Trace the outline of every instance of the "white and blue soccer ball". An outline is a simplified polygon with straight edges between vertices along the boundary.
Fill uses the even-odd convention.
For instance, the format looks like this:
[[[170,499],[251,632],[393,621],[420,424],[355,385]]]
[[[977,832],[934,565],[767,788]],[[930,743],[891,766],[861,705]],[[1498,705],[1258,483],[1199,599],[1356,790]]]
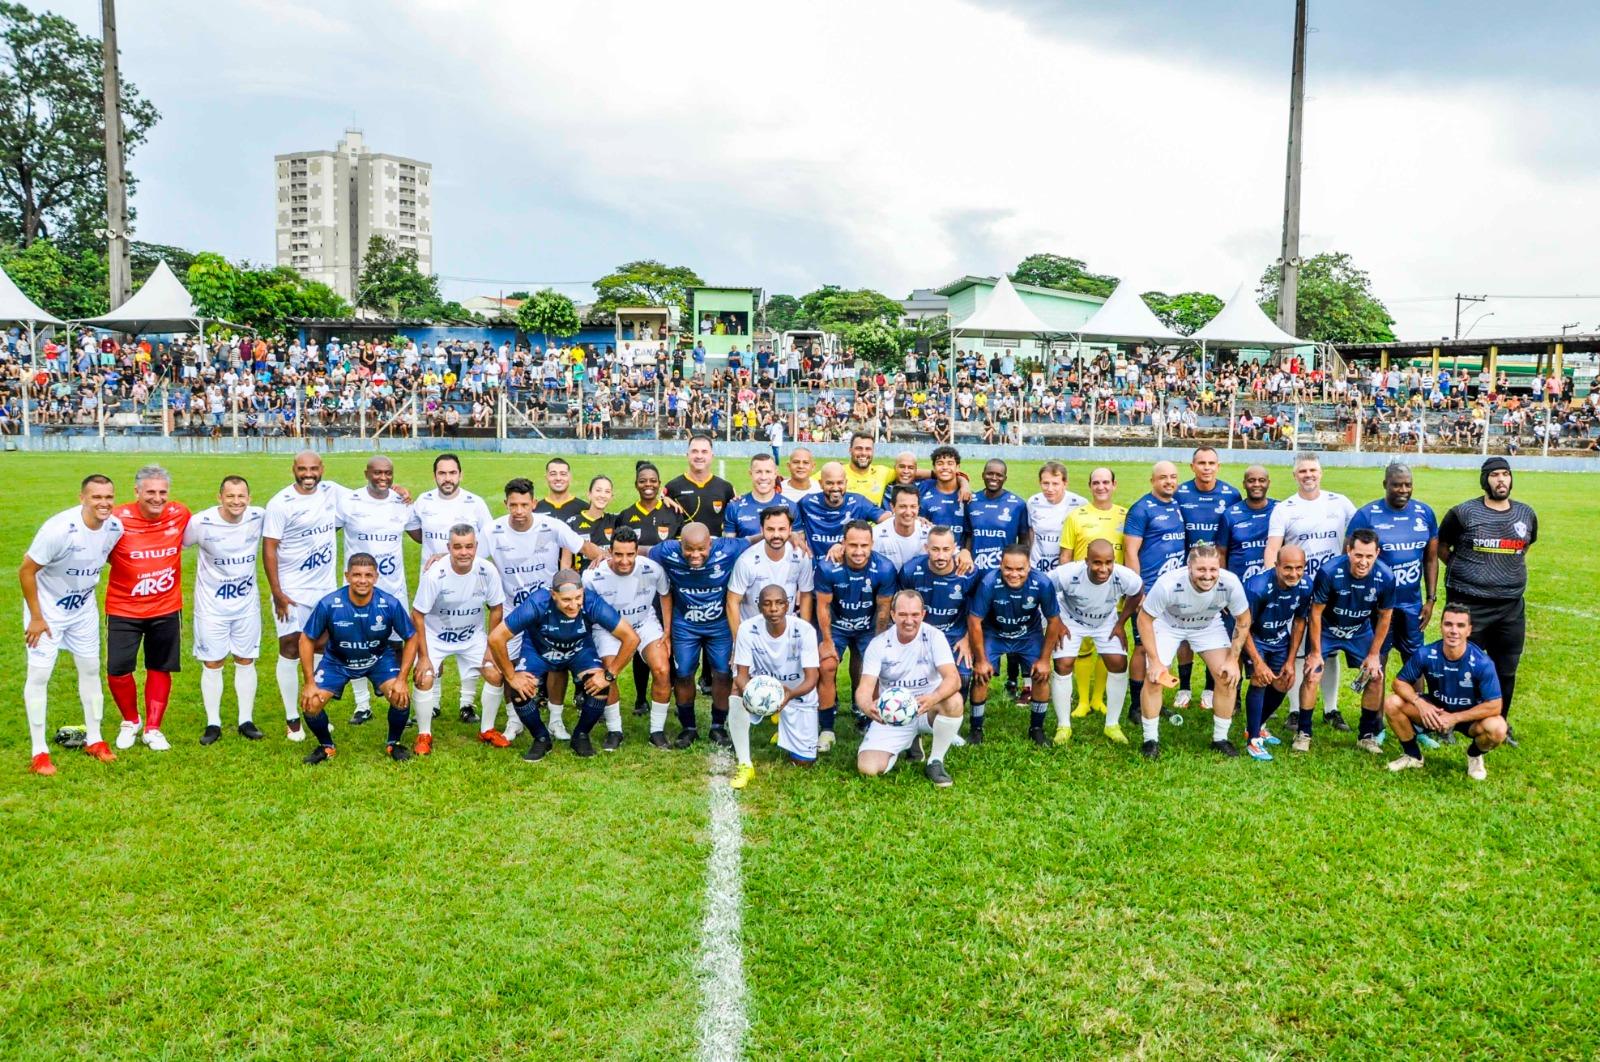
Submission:
[[[746,685],[742,696],[746,709],[752,717],[759,719],[768,717],[778,712],[785,696],[785,689],[779,681],[767,675],[757,675],[752,677]]]
[[[882,692],[877,703],[878,712],[885,724],[895,726],[903,726],[913,723],[919,715],[919,707],[916,695],[902,686],[892,686]]]

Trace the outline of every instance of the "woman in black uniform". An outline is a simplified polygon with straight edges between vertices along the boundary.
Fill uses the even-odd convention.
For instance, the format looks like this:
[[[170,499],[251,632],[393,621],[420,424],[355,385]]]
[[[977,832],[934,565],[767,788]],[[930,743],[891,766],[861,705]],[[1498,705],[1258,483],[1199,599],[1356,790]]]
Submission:
[[[677,537],[684,522],[681,512],[669,505],[662,496],[662,482],[658,468],[649,460],[641,460],[636,463],[635,485],[637,501],[614,517],[611,528],[626,526],[633,528],[638,534],[638,547],[641,555],[662,542]],[[649,666],[636,654],[633,664],[635,695],[634,714],[642,716],[649,712],[647,694],[650,681]]]
[[[606,511],[613,497],[613,485],[609,476],[597,475],[590,482],[587,493],[587,506],[569,518],[568,523],[573,530],[604,548],[609,546],[612,532],[616,524],[617,514]],[[588,566],[589,561],[580,554],[574,557],[574,567],[581,572]]]

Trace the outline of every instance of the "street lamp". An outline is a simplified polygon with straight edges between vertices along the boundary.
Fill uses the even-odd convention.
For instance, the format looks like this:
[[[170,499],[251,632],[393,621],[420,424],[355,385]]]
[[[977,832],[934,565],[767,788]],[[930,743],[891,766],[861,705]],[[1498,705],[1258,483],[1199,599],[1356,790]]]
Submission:
[[[1473,320],[1466,330],[1462,334],[1461,338],[1467,338],[1473,330],[1480,322],[1488,317],[1496,315],[1494,311],[1490,311]]]

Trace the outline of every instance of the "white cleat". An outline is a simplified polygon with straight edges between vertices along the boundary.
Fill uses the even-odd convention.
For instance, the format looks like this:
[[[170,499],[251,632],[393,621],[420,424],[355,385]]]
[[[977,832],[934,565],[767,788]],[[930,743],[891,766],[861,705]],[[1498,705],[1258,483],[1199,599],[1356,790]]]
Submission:
[[[306,740],[306,726],[302,723],[299,727],[289,726],[286,727],[286,737],[288,741],[298,743]],[[301,722],[297,720],[294,722]]]
[[[1362,751],[1376,755],[1381,755],[1383,751],[1382,745],[1374,737],[1366,737],[1360,739],[1357,743],[1357,748]]]
[[[828,752],[833,747],[835,740],[835,732],[828,730],[822,730],[818,737],[817,748],[819,753]]]
[[[144,744],[154,751],[170,751],[170,744],[160,730],[146,729],[143,735]]]
[[[1297,734],[1293,740],[1291,747],[1292,751],[1298,753],[1306,753],[1310,751],[1311,747],[1311,739],[1309,735],[1301,734]]]
[[[137,721],[123,721],[119,727],[118,735],[115,740],[115,747],[120,750],[131,749],[137,743],[141,728],[141,723]]]
[[[1203,690],[1201,696],[1201,709],[1209,712],[1214,710],[1214,691],[1210,690]]]
[[[1190,690],[1182,690],[1175,695],[1172,707],[1176,711],[1180,711],[1189,708],[1192,698]]]
[[[1422,769],[1425,765],[1423,760],[1407,755],[1402,755],[1388,762],[1387,767],[1391,772],[1399,772],[1412,769]]]
[[[1487,776],[1486,768],[1483,756],[1468,756],[1466,763],[1466,773],[1469,778],[1476,781],[1486,780]]]

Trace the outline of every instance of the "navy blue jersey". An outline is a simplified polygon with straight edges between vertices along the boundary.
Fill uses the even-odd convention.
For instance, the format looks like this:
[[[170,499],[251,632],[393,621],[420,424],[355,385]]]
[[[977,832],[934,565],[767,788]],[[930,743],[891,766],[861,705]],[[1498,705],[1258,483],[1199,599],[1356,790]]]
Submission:
[[[991,498],[986,492],[975,495],[965,509],[971,532],[971,550],[975,568],[981,571],[998,568],[1002,551],[1008,545],[1016,542],[1030,527],[1026,500],[1009,491],[1003,490],[998,496]]]
[[[1124,525],[1124,536],[1139,536],[1142,541],[1139,551],[1139,571],[1144,591],[1148,592],[1161,575],[1181,567],[1186,563],[1187,533],[1183,513],[1175,500],[1164,503],[1148,492],[1130,507]]]
[[[597,627],[611,632],[622,622],[619,613],[594,590],[584,589],[581,609],[576,616],[568,617],[555,605],[549,589],[539,588],[504,617],[504,623],[513,634],[522,634],[525,645],[549,663],[560,663],[570,659],[583,649],[595,651],[590,628]]]
[[[1059,615],[1058,599],[1053,586],[1045,574],[1031,569],[1023,585],[1014,589],[1004,584],[999,569],[984,574],[978,584],[970,606],[971,615],[978,617],[986,630],[992,631],[1001,638],[1010,641],[1043,631],[1048,620]]]
[[[798,529],[800,521],[798,504],[780,493],[766,503],[756,499],[753,493],[748,493],[733,500],[723,513],[723,536],[744,538],[761,533],[761,512],[773,506],[783,506],[789,510],[794,527]]]
[[[305,635],[314,641],[326,633],[328,637],[323,653],[331,656],[348,670],[356,671],[370,668],[390,643],[392,633],[408,640],[415,632],[407,606],[397,598],[375,587],[366,605],[355,605],[351,599],[348,586],[344,586],[323,597],[312,610],[303,628]]]
[[[1226,544],[1228,569],[1245,582],[1265,570],[1264,553],[1269,533],[1270,516],[1277,502],[1269,498],[1261,509],[1253,509],[1244,501],[1233,502],[1224,511],[1222,532]]]
[[[1347,533],[1365,527],[1378,535],[1381,559],[1392,569],[1396,583],[1395,606],[1416,614],[1420,613],[1423,601],[1423,564],[1428,545],[1439,534],[1434,512],[1425,504],[1412,499],[1401,509],[1394,509],[1383,498],[1358,509],[1349,523]]]
[[[1228,545],[1223,517],[1228,506],[1243,499],[1241,493],[1229,483],[1218,480],[1210,490],[1201,490],[1193,479],[1177,487],[1174,499],[1182,511],[1189,543],[1211,542],[1225,549]]]
[[[892,561],[879,553],[871,553],[867,566],[857,571],[844,562],[836,563],[824,559],[817,561],[814,580],[814,591],[832,595],[829,611],[830,627],[836,631],[856,632],[873,630],[877,598],[891,596],[898,587],[898,573]]]
[[[661,543],[650,550],[649,556],[665,569],[671,587],[673,622],[698,631],[727,631],[725,597],[735,561],[749,544],[742,538],[721,538],[711,540],[709,553],[702,567],[691,567],[684,555],[681,541],[675,540]]]
[[[978,576],[972,572],[962,575],[953,571],[941,576],[931,570],[926,554],[911,558],[902,568],[899,574],[899,588],[915,590],[922,596],[927,613],[925,622],[943,632],[952,645],[966,635],[969,598],[972,587]]]
[[[1260,572],[1246,583],[1246,594],[1251,618],[1250,633],[1259,652],[1282,651],[1288,648],[1294,622],[1298,619],[1308,619],[1313,591],[1312,579],[1304,578],[1292,588],[1285,588],[1279,584],[1276,571]]]
[[[876,522],[885,512],[862,495],[846,492],[839,507],[831,508],[826,503],[824,494],[820,492],[806,496],[798,503],[803,531],[813,557],[822,558],[833,545],[842,541],[845,525],[853,520],[860,519]]]
[[[1321,621],[1323,638],[1352,639],[1371,632],[1381,612],[1394,607],[1395,579],[1387,565],[1381,560],[1375,562],[1365,578],[1357,579],[1352,573],[1348,556],[1342,555],[1323,564],[1316,575],[1313,591],[1313,603],[1325,605]]]
[[[960,500],[961,485],[958,480],[957,490],[947,493],[939,489],[935,480],[929,479],[918,483],[920,499],[920,514],[933,524],[949,526],[954,532],[958,547],[966,544],[969,525],[968,506]]]
[[[1444,711],[1459,712],[1502,696],[1498,675],[1493,663],[1483,649],[1469,641],[1461,658],[1453,661],[1446,657],[1443,640],[1428,644],[1405,663],[1395,678],[1417,688],[1421,679],[1429,697]]]

